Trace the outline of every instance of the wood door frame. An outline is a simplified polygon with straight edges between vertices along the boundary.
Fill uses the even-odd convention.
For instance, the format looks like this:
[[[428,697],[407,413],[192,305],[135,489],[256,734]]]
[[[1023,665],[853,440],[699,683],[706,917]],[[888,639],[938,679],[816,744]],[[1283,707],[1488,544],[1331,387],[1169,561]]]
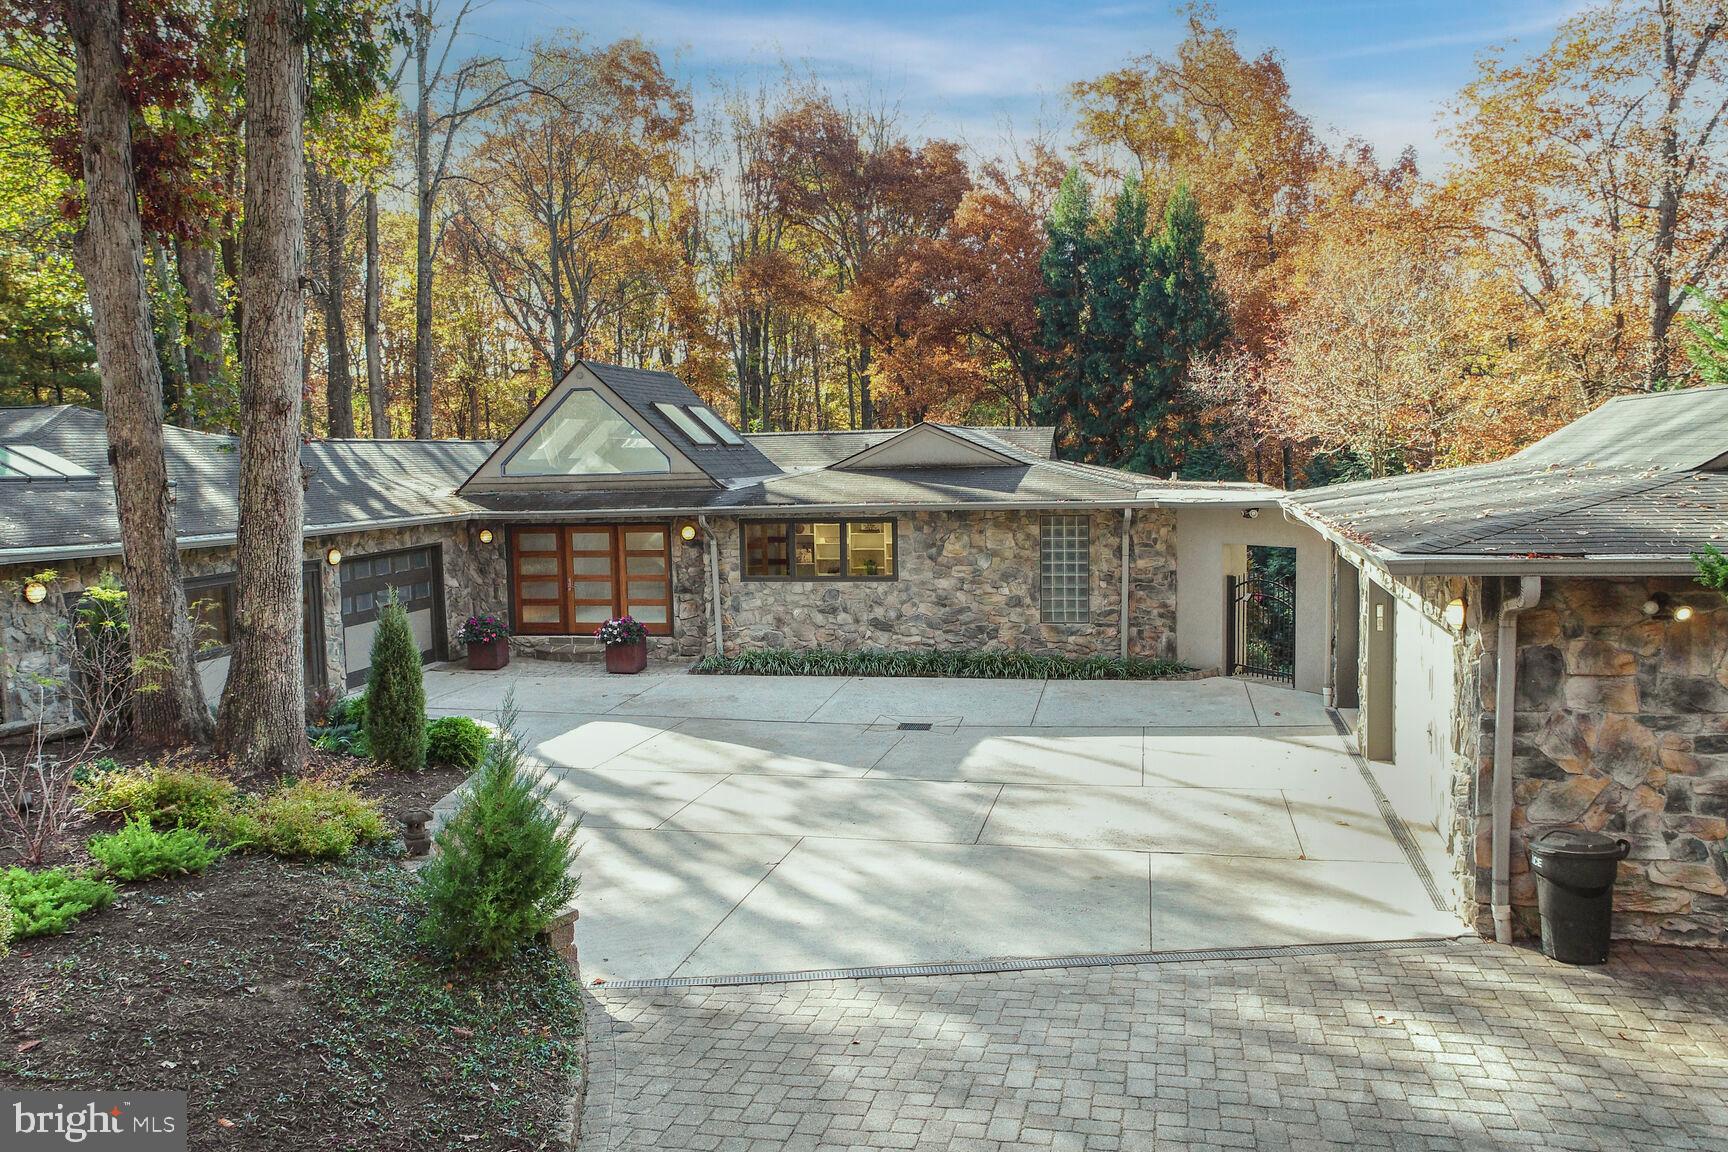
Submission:
[[[589,621],[579,625],[575,618],[576,602],[570,543],[572,532],[607,532],[612,596],[609,612],[611,616],[623,615],[628,606],[629,556],[653,555],[648,549],[626,550],[625,537],[629,531],[654,530],[662,535],[666,618],[663,624],[642,623],[650,635],[674,635],[674,609],[676,601],[673,587],[672,526],[664,522],[634,521],[512,525],[509,531],[508,570],[512,625],[517,633],[526,635],[579,636],[590,634]],[[522,601],[518,591],[520,551],[519,538],[524,533],[550,533],[554,535],[558,567],[560,620],[556,624],[522,622],[521,617]],[[600,555],[599,550],[585,550],[584,554]],[[547,555],[541,549],[531,555]],[[539,599],[536,604],[551,603]]]

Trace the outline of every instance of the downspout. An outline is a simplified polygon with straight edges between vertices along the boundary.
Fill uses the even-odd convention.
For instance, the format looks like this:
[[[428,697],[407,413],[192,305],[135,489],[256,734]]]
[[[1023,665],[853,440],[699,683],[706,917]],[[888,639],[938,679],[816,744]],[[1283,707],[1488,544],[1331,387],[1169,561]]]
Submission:
[[[707,543],[710,580],[711,620],[714,640],[714,652],[716,656],[724,657],[718,549],[714,534],[706,516],[700,514],[697,519]]]
[[[1513,776],[1512,764],[1515,715],[1517,614],[1535,605],[1542,592],[1541,576],[1523,576],[1518,595],[1503,602],[1499,610],[1497,634],[1495,712],[1491,793],[1491,900],[1496,942],[1504,944],[1512,943],[1512,915],[1510,891],[1510,853]]]
[[[1129,657],[1130,581],[1130,535],[1133,511],[1131,507],[1124,507],[1121,540],[1121,574],[1119,636],[1119,658],[1125,662]]]

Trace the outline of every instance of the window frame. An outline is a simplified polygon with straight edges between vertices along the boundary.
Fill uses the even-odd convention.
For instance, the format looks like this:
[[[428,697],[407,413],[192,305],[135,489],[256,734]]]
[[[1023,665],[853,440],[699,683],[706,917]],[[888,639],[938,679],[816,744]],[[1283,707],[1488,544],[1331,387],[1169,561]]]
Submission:
[[[1093,624],[1093,579],[1094,569],[1092,553],[1094,541],[1092,517],[1085,513],[1046,513],[1040,515],[1039,526],[1038,591],[1039,621],[1041,625],[1061,627],[1087,626]],[[1058,521],[1076,521],[1084,531],[1083,571],[1080,575],[1083,604],[1078,616],[1053,619],[1051,615],[1052,597],[1046,583],[1051,575],[1046,569],[1052,562],[1050,528]],[[1063,599],[1073,600],[1071,595]]]
[[[228,572],[186,578],[183,583],[188,609],[193,616],[195,662],[218,658],[232,652],[232,629],[234,602],[234,591],[237,580],[237,572]],[[195,606],[199,601],[212,600],[211,591],[220,592],[224,605],[224,615],[229,631],[228,639],[220,643],[203,646],[200,641],[200,624]]]
[[[898,581],[901,555],[898,534],[898,520],[894,517],[851,517],[839,519],[826,519],[815,516],[781,519],[750,518],[741,520],[738,536],[740,578],[747,582],[876,583]],[[834,524],[839,528],[840,550],[840,572],[836,575],[798,575],[794,573],[794,527],[799,524]],[[871,576],[849,574],[851,524],[887,524],[889,536],[889,551],[893,558],[892,572]],[[785,575],[752,575],[748,569],[747,530],[749,526],[777,526],[781,531],[780,538],[785,542],[787,571]]]
[[[707,407],[690,405],[686,408],[692,415],[726,446],[739,446],[745,443],[742,435],[728,424],[716,413]]]
[[[691,444],[697,447],[720,447],[720,441],[694,414],[692,409],[667,402],[653,402],[651,407]]]
[[[553,403],[518,439],[508,455],[498,462],[500,478],[549,481],[638,476],[664,476],[676,471],[672,457],[635,419],[627,415],[594,388],[579,387],[570,389]],[[525,472],[512,470],[512,465],[544,427],[552,420],[580,393],[588,393],[620,420],[644,439],[665,462],[665,466],[646,470],[598,472]]]
[[[662,534],[663,548],[657,553],[663,557],[666,619],[664,623],[641,622],[650,636],[675,636],[677,596],[674,584],[673,527],[670,523],[637,521],[629,522],[522,524],[510,526],[507,560],[511,625],[516,634],[546,636],[592,636],[595,626],[575,621],[574,573],[571,566],[571,532],[608,533],[609,579],[612,587],[611,616],[622,616],[630,606],[628,558],[655,554],[654,550],[626,548],[627,534],[633,531],[656,531]],[[548,533],[555,535],[559,589],[559,620],[554,623],[537,622],[525,623],[521,618],[522,600],[519,591],[521,550],[519,541],[523,534]],[[541,549],[528,554],[537,557],[548,555]],[[547,580],[555,577],[536,575],[529,580]],[[644,598],[640,604],[658,603]],[[542,599],[532,603],[550,603]]]

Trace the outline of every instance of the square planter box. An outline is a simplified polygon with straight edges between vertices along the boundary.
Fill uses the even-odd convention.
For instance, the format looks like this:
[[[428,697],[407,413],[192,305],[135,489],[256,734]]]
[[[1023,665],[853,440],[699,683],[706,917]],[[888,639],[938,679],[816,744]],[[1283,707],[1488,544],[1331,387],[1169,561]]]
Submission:
[[[634,644],[624,645],[611,645],[605,647],[605,661],[608,672],[616,674],[634,674],[643,671],[647,662],[647,645],[644,640]]]
[[[504,668],[509,663],[510,657],[509,641],[507,637],[500,637],[489,641],[469,645],[467,651],[467,667],[472,670],[496,670]]]

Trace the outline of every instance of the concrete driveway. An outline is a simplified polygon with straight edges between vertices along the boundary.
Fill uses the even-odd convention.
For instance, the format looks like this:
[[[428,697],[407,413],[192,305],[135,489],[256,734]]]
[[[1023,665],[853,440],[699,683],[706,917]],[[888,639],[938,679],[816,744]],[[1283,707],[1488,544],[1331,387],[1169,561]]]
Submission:
[[[503,673],[427,672],[429,711],[491,719],[511,691],[528,746],[546,767],[555,798],[582,816],[578,942],[585,974],[615,980],[846,968],[1012,957],[1048,957],[1456,935],[1462,928],[1438,903],[1421,853],[1437,854],[1431,833],[1412,842],[1400,823],[1388,821],[1374,787],[1315,696],[1242,680],[1124,683],[690,676],[680,671],[609,678],[590,666],[520,661]]]

